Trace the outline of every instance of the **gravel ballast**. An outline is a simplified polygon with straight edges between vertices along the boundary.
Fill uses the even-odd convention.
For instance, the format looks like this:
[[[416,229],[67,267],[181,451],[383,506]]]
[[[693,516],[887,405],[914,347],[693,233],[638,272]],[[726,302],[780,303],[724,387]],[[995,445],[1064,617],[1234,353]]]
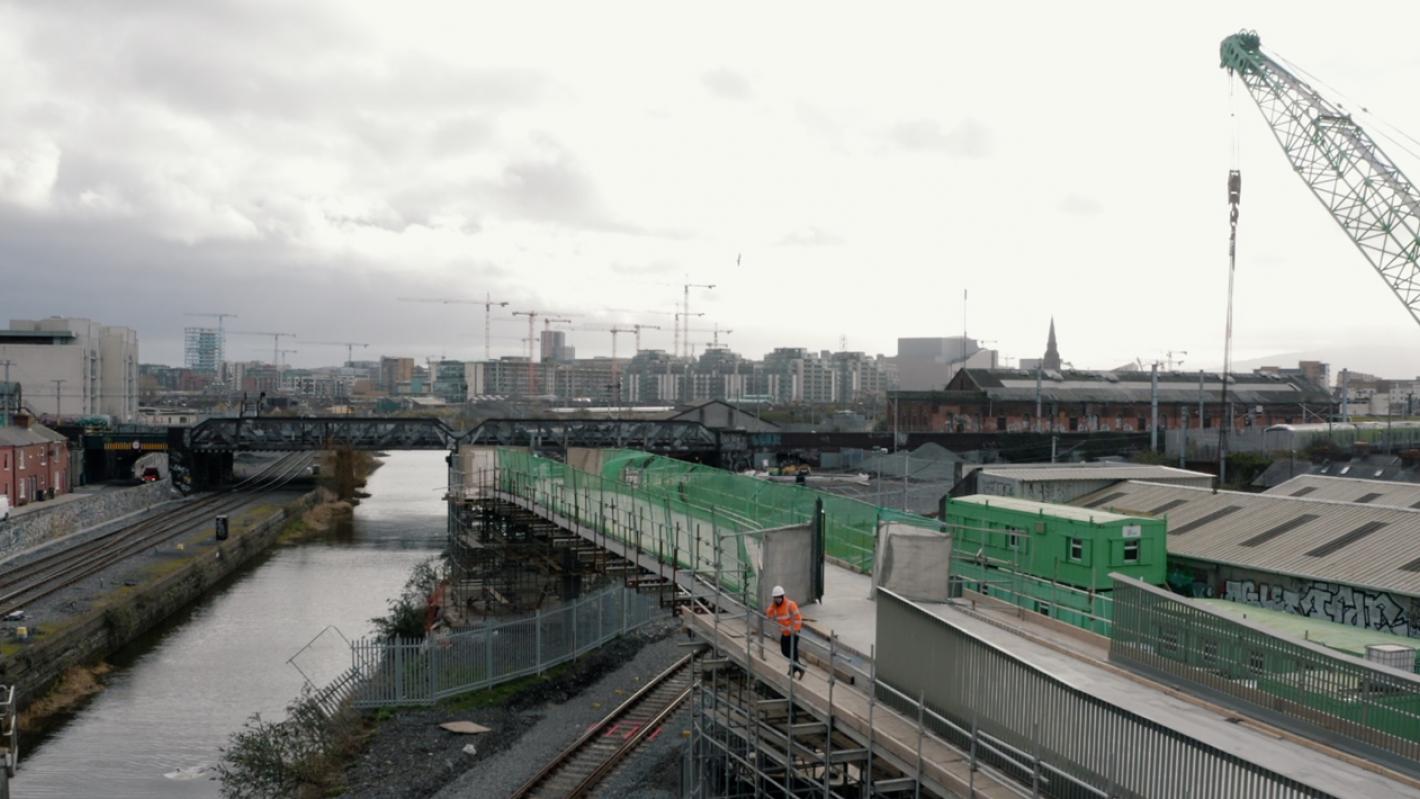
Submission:
[[[403,711],[381,722],[359,756],[346,771],[347,796],[356,799],[408,799],[431,796],[445,798],[508,796],[634,691],[689,652],[679,620],[668,617],[581,658],[551,678],[533,681],[491,706],[481,707],[473,696],[471,706],[460,707],[456,700],[433,708]],[[452,734],[437,725],[454,720],[470,720],[493,729],[477,736]],[[660,746],[663,739],[680,739],[682,730],[671,724],[651,745]],[[478,752],[471,755],[462,751],[470,743]]]

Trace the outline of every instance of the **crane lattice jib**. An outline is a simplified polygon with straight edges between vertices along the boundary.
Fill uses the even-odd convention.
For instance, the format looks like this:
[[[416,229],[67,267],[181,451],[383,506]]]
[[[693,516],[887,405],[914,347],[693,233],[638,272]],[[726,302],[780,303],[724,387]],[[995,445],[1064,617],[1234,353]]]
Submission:
[[[1296,171],[1410,312],[1420,324],[1420,207],[1420,193],[1351,117],[1261,51],[1257,33],[1243,32],[1224,39],[1221,46],[1221,66],[1240,76]]]

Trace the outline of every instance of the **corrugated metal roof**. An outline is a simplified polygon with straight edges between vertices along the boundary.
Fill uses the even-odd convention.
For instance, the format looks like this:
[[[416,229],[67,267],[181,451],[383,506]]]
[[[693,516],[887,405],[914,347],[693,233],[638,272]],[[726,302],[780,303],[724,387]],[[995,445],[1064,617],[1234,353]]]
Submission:
[[[1039,385],[1040,399],[1049,402],[1107,402],[1128,403],[1149,402],[1154,393],[1152,375],[1148,372],[1107,372],[1065,371],[1042,373]],[[1328,404],[1332,399],[1326,390],[1300,378],[1253,373],[1229,375],[1228,396],[1234,402],[1246,405],[1302,402]],[[995,400],[1005,401],[1024,400],[1034,401],[1037,395],[1037,374],[1031,371],[1000,369],[965,369],[948,384],[954,390],[976,389]],[[1158,375],[1157,394],[1160,404],[1197,403],[1200,397],[1199,373],[1162,372]],[[1222,387],[1222,376],[1216,373],[1208,373],[1204,379],[1201,396],[1209,403],[1217,403]]]
[[[1309,474],[1294,477],[1265,491],[1266,495],[1301,497],[1407,508],[1413,507],[1420,499],[1420,484],[1349,477],[1338,477]],[[1365,470],[1358,470],[1360,474],[1365,474]]]
[[[981,466],[978,473],[1028,482],[1110,480],[1136,480],[1157,481],[1194,480],[1211,485],[1212,475],[1160,465],[1110,464],[1079,464],[1057,465],[1036,464],[1016,466],[1004,465]]]
[[[1100,509],[1089,509],[1067,505],[1053,504],[1011,497],[978,494],[964,497],[951,498],[951,503],[961,502],[991,506],[1029,513],[1039,513],[1086,522],[1105,523],[1128,521],[1134,517]]]
[[[1149,515],[1148,510],[1182,499],[1165,514],[1168,522],[1168,554],[1420,597],[1420,571],[1407,570],[1405,566],[1420,560],[1420,511],[1374,503],[1364,504],[1316,498],[1316,492],[1299,498],[1280,493],[1252,494],[1129,480],[1075,500],[1081,506],[1106,493],[1122,493],[1104,506],[1115,512]]]

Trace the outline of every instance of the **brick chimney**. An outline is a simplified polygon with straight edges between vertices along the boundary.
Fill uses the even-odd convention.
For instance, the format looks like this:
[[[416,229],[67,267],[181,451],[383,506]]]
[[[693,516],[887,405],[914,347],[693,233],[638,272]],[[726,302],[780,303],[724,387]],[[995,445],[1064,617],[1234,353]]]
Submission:
[[[12,416],[12,421],[13,425],[21,428],[28,429],[31,424],[31,416],[26,413],[17,413]]]

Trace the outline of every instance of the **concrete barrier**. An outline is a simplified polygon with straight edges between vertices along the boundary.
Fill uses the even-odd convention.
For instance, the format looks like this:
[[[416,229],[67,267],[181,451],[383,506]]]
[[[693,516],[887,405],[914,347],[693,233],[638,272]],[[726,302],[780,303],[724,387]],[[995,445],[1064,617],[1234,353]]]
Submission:
[[[896,522],[882,522],[879,527],[873,577],[874,592],[879,587],[886,588],[910,600],[919,601],[944,602],[948,597],[952,538],[948,535]]]

